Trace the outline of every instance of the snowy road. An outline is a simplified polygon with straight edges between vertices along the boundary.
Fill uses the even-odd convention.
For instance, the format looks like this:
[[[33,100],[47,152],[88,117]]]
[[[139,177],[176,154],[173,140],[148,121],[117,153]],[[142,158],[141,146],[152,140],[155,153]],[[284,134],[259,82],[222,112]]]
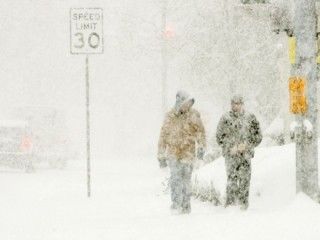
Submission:
[[[247,239],[291,239],[319,239],[320,233],[320,207],[302,195],[297,197],[294,201],[284,208],[278,210],[250,209],[245,213],[237,209],[226,209],[194,200],[192,202],[192,213],[188,215],[171,215],[169,208],[169,196],[162,193],[161,183],[166,173],[160,171],[154,160],[139,159],[123,161],[118,160],[96,161],[93,165],[93,198],[88,200],[86,196],[85,181],[83,168],[69,168],[64,171],[48,170],[40,170],[33,174],[26,174],[19,171],[4,170],[0,172],[0,186],[2,190],[0,201],[1,218],[0,223],[0,238],[11,240],[48,240],[55,239],[59,240],[114,239],[136,239],[140,240],[160,239],[173,240],[182,239]]]

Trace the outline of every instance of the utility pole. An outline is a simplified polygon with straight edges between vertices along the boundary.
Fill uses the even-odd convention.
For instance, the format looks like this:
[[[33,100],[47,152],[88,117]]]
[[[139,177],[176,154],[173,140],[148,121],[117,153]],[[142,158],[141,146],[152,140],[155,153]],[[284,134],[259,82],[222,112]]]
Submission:
[[[167,0],[162,0],[161,29],[161,80],[161,85],[162,105],[162,114],[165,114],[167,110],[167,71],[168,67],[167,50],[167,39],[165,34],[166,30],[167,22]]]
[[[284,143],[288,143],[290,140],[290,130],[289,128],[291,120],[290,118],[290,114],[288,113],[289,105],[288,101],[289,97],[289,93],[287,89],[288,81],[288,79],[291,73],[291,66],[289,66],[288,61],[288,56],[287,56],[289,52],[288,43],[288,37],[286,32],[280,32],[277,39],[280,43],[279,53],[278,54],[277,58],[278,60],[277,65],[279,72],[279,79],[281,82],[281,94],[285,97],[279,101],[281,101],[281,108],[280,113],[284,123],[283,136]]]
[[[308,106],[306,114],[298,115],[297,117],[297,121],[301,127],[300,133],[301,137],[301,141],[297,141],[296,146],[296,188],[297,192],[302,191],[314,199],[316,199],[318,194],[318,147],[317,143],[318,139],[317,130],[318,125],[317,116],[317,76],[316,53],[316,11],[315,0],[295,0],[294,34],[296,38],[296,62],[294,70],[294,76],[300,76],[306,79],[307,100]],[[308,119],[312,126],[312,135],[311,139],[307,140],[304,121]]]
[[[318,112],[317,99],[317,66],[316,59],[317,51],[316,47],[317,39],[316,33],[317,27],[316,0],[294,0],[294,9],[293,32],[290,22],[289,6],[287,4],[271,6],[271,9],[277,10],[271,12],[273,24],[276,26],[275,32],[279,33],[284,30],[290,36],[289,41],[289,48],[294,50],[290,51],[291,73],[291,77],[289,81],[290,99],[291,112],[296,114],[296,121],[292,130],[290,131],[294,131],[291,137],[295,139],[296,143],[296,191],[305,193],[313,199],[317,201],[319,196],[318,175],[318,123],[317,116]],[[248,4],[261,2],[257,0],[242,0],[242,3]]]

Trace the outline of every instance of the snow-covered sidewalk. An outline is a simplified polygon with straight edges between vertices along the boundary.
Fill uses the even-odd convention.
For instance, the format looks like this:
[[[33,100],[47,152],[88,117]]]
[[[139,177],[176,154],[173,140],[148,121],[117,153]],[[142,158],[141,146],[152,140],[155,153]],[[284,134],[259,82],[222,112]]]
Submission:
[[[171,215],[169,208],[170,204],[169,195],[164,193],[161,183],[168,172],[159,169],[155,159],[96,159],[93,163],[93,195],[91,199],[86,198],[85,166],[67,169],[63,171],[47,170],[40,170],[33,174],[26,174],[19,171],[0,171],[0,187],[2,191],[0,202],[1,219],[0,224],[0,238],[11,240],[68,240],[123,239],[146,240],[159,239],[164,240],[193,239],[243,239],[247,240],[254,239],[291,239],[318,239],[320,235],[320,207],[303,195],[299,195],[283,204],[275,203],[278,208],[264,208],[258,201],[268,202],[269,185],[277,184],[277,182],[266,183],[260,182],[260,186],[263,191],[246,213],[236,208],[225,209],[220,206],[216,207],[208,203],[203,203],[197,200],[192,200],[192,213],[188,215]]]

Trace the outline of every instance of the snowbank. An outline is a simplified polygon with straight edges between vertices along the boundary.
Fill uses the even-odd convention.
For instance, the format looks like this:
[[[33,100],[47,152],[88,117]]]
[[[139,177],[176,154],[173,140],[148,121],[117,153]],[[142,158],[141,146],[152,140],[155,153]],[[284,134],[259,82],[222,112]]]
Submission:
[[[257,148],[255,157],[252,161],[252,174],[250,194],[250,200],[252,208],[266,209],[267,208],[271,209],[280,208],[290,203],[295,198],[295,147],[293,143],[282,147]],[[213,185],[218,195],[221,202],[224,202],[226,181],[226,175],[224,163],[224,159],[222,157],[196,171],[193,177],[193,182],[196,183],[200,186],[209,188]]]

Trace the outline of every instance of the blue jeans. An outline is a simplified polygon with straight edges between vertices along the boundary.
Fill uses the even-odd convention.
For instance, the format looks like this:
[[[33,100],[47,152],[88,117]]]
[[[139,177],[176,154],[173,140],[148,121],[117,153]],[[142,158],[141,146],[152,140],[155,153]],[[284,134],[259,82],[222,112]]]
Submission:
[[[169,162],[170,174],[170,181],[171,193],[172,207],[175,208],[179,208],[179,207],[186,210],[190,210],[191,209],[190,200],[192,192],[191,181],[191,179],[193,167],[191,163],[183,163],[177,160],[170,160]]]

